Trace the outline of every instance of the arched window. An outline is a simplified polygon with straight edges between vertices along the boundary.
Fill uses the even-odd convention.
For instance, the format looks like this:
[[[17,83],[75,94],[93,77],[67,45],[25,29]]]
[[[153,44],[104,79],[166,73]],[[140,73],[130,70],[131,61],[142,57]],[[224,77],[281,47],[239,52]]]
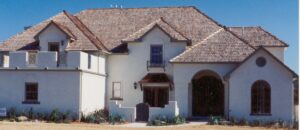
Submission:
[[[252,85],[251,94],[251,114],[257,115],[261,115],[270,114],[271,112],[271,88],[270,86],[267,82],[262,80],[258,80]]]

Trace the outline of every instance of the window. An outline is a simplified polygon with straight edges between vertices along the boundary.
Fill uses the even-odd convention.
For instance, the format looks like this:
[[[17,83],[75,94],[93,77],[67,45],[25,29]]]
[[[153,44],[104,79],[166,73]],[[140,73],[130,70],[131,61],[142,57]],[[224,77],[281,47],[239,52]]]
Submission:
[[[38,103],[38,84],[36,83],[26,83],[25,86],[25,101],[22,103]]]
[[[256,65],[260,67],[262,67],[266,65],[266,59],[263,57],[258,57],[256,60]]]
[[[91,67],[91,54],[88,54],[88,69],[92,68]]]
[[[161,65],[163,62],[163,50],[162,45],[151,45],[151,51],[150,49],[151,54],[149,55],[151,55],[150,60],[151,65]]]
[[[28,64],[31,65],[35,65],[36,63],[37,56],[37,52],[28,52]]]
[[[269,84],[265,81],[259,80],[254,83],[251,90],[251,114],[256,115],[267,115],[271,113],[271,88]]]
[[[121,83],[119,82],[113,82],[113,86],[112,90],[113,88],[112,94],[112,98],[115,99],[121,99]]]

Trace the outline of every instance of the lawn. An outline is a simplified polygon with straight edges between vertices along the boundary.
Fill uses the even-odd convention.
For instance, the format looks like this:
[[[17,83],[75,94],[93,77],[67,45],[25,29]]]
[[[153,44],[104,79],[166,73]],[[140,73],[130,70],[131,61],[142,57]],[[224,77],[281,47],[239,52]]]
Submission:
[[[189,125],[177,126],[157,127],[152,127],[138,128],[126,127],[119,125],[106,125],[86,124],[73,124],[75,123],[69,124],[65,124],[45,123],[28,123],[24,122],[20,123],[14,122],[0,122],[0,130],[129,130],[133,129],[140,130],[152,129],[167,130],[271,130],[275,128],[252,127],[242,126],[219,126],[213,125],[215,126],[207,125]],[[282,129],[276,129],[279,130],[284,130]]]

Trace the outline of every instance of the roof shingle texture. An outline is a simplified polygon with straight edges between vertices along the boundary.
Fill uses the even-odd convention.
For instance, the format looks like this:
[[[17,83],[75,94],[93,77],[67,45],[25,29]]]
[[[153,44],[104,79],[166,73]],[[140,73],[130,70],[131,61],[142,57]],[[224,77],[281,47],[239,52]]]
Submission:
[[[205,62],[238,62],[242,61],[251,54],[255,51],[255,49],[237,37],[229,31],[225,29],[221,29],[213,33],[208,37],[202,41],[193,46],[179,55],[172,59],[171,58],[171,62],[175,63],[178,62],[184,63],[185,62],[200,62],[198,63]]]
[[[188,39],[184,36],[178,32],[173,28],[166,22],[162,19],[164,18],[158,18],[160,19],[156,20],[143,28],[142,28],[136,32],[121,40],[127,42],[140,41],[142,37],[152,30],[153,28],[158,27],[162,30],[168,35],[169,35],[172,40],[183,41],[187,41]]]
[[[287,44],[280,40],[276,37],[262,28],[260,27],[228,27],[229,29],[230,30],[236,34],[240,37],[244,39],[250,44],[253,46],[257,47],[260,46],[278,46],[283,47],[288,46]]]

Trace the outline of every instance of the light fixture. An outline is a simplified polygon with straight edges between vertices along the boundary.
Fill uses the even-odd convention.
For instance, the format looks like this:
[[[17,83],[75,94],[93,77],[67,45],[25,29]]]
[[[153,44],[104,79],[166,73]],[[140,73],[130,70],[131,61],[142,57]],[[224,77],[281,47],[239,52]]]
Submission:
[[[134,84],[134,89],[137,89],[137,83],[135,81],[134,83],[133,86]]]

